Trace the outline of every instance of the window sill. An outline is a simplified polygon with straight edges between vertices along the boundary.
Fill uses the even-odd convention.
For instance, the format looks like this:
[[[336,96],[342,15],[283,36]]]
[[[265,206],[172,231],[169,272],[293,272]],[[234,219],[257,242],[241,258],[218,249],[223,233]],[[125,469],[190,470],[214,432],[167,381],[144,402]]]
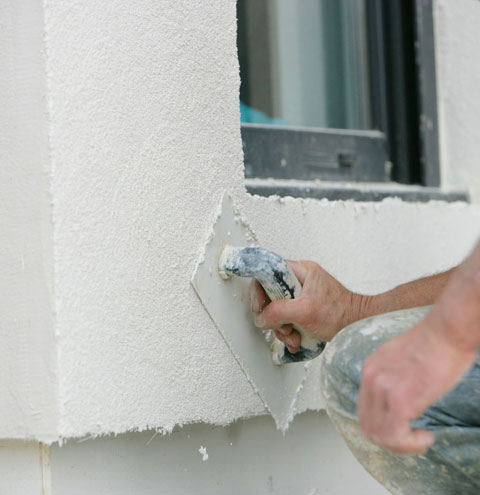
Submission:
[[[273,195],[332,200],[381,201],[386,198],[393,197],[412,202],[427,202],[431,200],[437,200],[451,202],[458,201],[469,202],[468,192],[460,191],[444,191],[438,188],[413,185],[405,185],[392,182],[382,183],[367,183],[335,182],[292,180],[260,179],[246,179],[246,188],[249,193],[262,196],[269,196]]]

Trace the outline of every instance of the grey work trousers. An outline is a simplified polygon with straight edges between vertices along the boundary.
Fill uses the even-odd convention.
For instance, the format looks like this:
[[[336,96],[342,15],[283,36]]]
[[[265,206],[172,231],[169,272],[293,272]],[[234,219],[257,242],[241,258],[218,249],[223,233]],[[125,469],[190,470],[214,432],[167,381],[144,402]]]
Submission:
[[[322,368],[322,387],[329,416],[355,456],[366,469],[393,494],[432,495],[455,494],[480,494],[480,352],[473,367],[455,388],[426,410],[420,418],[412,423],[412,427],[426,429],[434,433],[436,441],[424,455],[396,455],[383,450],[364,439],[360,431],[356,410],[356,406],[363,362],[367,356],[383,343],[395,336],[408,330],[428,314],[429,307],[424,307],[384,314],[356,322],[342,330],[327,347],[324,353]]]

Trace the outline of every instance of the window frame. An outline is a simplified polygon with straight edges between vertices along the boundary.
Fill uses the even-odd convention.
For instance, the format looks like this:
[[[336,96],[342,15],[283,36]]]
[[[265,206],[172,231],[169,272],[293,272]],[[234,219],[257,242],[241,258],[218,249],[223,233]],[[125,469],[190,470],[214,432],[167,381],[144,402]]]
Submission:
[[[252,124],[242,124],[241,129],[244,153],[245,171],[246,178],[265,178],[308,180],[318,179],[340,181],[366,181],[385,182],[390,179],[390,174],[385,133],[378,131],[365,131],[328,129]]]
[[[268,195],[275,194],[302,197],[327,197],[331,199],[354,199],[379,200],[392,195],[415,201],[433,199],[468,200],[467,194],[461,191],[446,193],[440,190],[440,175],[434,40],[433,0],[410,0],[410,11],[406,10],[404,0],[367,0],[368,38],[372,92],[374,131],[327,129],[241,123],[247,189],[251,194]]]

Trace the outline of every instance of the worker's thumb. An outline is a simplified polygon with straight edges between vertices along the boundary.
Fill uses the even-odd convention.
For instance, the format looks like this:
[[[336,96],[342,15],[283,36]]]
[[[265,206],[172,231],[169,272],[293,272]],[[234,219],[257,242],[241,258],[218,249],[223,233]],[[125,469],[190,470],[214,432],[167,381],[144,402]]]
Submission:
[[[286,324],[301,324],[305,316],[305,305],[303,299],[292,299],[288,300],[283,300],[273,301],[265,307],[262,313],[255,316],[255,323],[259,328],[268,329],[277,329]]]
[[[308,272],[308,265],[304,262],[300,261],[288,260],[287,261],[301,285],[303,285],[307,276]]]

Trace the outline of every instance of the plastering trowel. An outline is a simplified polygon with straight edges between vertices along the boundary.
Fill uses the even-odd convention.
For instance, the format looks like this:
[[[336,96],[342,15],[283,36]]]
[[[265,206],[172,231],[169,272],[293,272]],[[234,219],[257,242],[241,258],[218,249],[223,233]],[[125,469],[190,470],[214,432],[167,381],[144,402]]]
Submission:
[[[230,196],[224,194],[212,231],[207,240],[204,252],[197,264],[192,279],[192,284],[206,309],[252,385],[274,418],[277,428],[285,431],[293,418],[296,398],[305,377],[307,364],[303,362],[319,355],[326,345],[297,328],[302,338],[300,350],[293,354],[270,332],[263,332],[254,326],[248,294],[249,278],[255,278],[261,283],[271,300],[299,297],[302,286],[285,260],[271,251],[254,246],[256,238],[246,223],[235,211]]]

